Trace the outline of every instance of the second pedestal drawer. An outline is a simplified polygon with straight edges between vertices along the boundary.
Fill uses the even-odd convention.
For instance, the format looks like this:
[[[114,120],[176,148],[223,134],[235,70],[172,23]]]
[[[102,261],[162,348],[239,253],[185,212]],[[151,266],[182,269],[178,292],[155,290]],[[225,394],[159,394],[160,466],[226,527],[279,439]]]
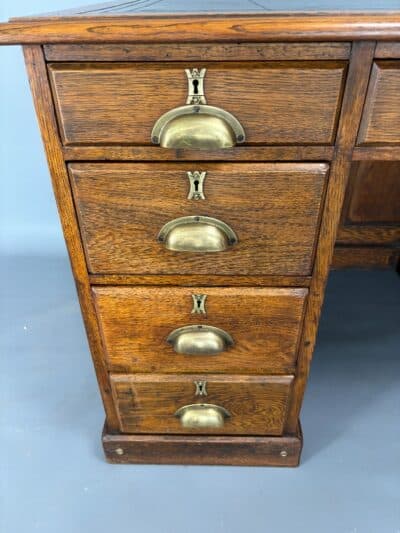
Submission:
[[[120,372],[188,373],[192,372],[261,373],[267,374],[292,373],[295,367],[297,349],[307,293],[307,288],[197,288],[175,287],[164,288],[154,287],[95,287],[93,291],[108,364],[110,370]]]
[[[89,271],[95,274],[109,274],[284,275],[303,276],[311,273],[319,220],[329,166],[323,163],[253,163],[249,164],[215,163],[132,164],[108,163],[74,163],[69,165],[72,185]]]
[[[255,376],[181,375],[126,375],[112,374],[111,384],[119,418],[121,431],[125,433],[165,433],[180,434],[184,433],[266,435],[282,435],[286,418],[293,376]]]

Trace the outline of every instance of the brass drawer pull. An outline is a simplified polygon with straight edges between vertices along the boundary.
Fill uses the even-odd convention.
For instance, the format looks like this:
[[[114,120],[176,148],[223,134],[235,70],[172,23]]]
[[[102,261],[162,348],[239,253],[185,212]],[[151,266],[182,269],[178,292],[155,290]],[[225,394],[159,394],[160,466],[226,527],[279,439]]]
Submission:
[[[188,355],[214,355],[224,351],[234,344],[232,337],[228,333],[221,329],[207,325],[191,325],[176,329],[169,334],[166,341],[172,346],[175,352]]]
[[[226,418],[230,417],[230,413],[224,408],[220,406],[212,404],[193,404],[184,406],[177,410],[175,414],[180,420],[182,427],[194,429],[217,428],[223,427]]]
[[[188,80],[188,97],[185,105],[171,110],[161,116],[154,125],[151,135],[152,142],[166,148],[173,148],[204,149],[213,150],[230,148],[245,141],[245,132],[239,121],[230,113],[220,108],[207,105],[203,89],[203,84],[206,68],[201,69],[185,69]]]
[[[237,243],[238,239],[234,231],[225,223],[217,219],[204,216],[190,216],[175,219],[165,224],[158,234],[158,241],[164,243],[167,249],[174,251],[187,252],[217,252],[226,250],[228,247]]]

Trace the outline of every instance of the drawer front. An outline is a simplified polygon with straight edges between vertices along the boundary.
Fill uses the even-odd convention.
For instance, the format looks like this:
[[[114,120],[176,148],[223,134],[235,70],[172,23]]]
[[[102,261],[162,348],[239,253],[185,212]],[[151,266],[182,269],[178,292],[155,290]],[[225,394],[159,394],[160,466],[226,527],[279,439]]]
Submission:
[[[129,373],[144,372],[169,373],[219,372],[251,374],[258,373],[290,373],[294,371],[298,343],[307,291],[306,289],[258,288],[197,288],[95,287],[93,291],[109,367],[112,371]]]
[[[180,434],[184,433],[219,434],[282,435],[286,417],[291,383],[294,376],[282,376],[260,377],[204,375],[126,375],[112,374],[111,379],[112,389],[119,417],[121,431],[127,433],[165,433]]]
[[[204,87],[207,104],[221,108],[234,115],[244,127],[247,144],[313,144],[328,145],[334,142],[346,66],[346,62],[320,61],[289,62],[216,63],[193,64],[179,63],[58,63],[49,65],[49,71],[63,142],[68,145],[124,144],[137,145],[150,145],[153,126],[159,117],[171,109],[185,105],[188,94],[188,84],[185,69],[206,68]]]
[[[90,273],[156,274],[285,275],[309,275],[311,271],[320,213],[328,170],[327,164],[230,164],[226,163],[130,164],[74,164],[69,166],[77,210]],[[168,234],[169,246],[178,239],[183,247],[191,245],[189,251],[177,251],[168,248],[168,243],[158,241],[160,230],[169,222],[179,218],[205,216],[221,221],[234,231],[238,241],[230,245],[227,232],[201,222],[200,232],[191,224],[187,235],[181,224]],[[189,172],[207,173],[203,185],[204,199],[197,200],[190,192]],[[212,252],[208,250],[221,249],[226,241],[226,250]]]
[[[396,145],[400,144],[400,61],[377,61],[373,66],[362,120],[359,133],[358,140],[358,145],[375,145],[379,144]]]

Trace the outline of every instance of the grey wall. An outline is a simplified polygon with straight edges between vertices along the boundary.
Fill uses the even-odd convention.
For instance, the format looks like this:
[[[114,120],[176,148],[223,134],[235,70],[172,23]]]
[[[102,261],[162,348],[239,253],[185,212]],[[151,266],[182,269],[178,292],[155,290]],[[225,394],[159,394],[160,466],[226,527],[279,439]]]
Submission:
[[[0,47],[0,63],[1,67],[0,82],[0,254],[53,254],[66,253],[57,213],[52,194],[49,176],[25,71],[21,47]],[[4,21],[13,16],[20,16],[79,6],[79,0],[36,0],[32,2],[28,0],[0,0],[0,20]]]

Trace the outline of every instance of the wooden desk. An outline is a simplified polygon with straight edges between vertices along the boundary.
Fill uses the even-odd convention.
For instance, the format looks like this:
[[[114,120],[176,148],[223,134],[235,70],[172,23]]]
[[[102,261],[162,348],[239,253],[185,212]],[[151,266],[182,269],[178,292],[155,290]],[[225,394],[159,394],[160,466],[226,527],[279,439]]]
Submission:
[[[37,113],[106,416],[103,443],[108,461],[124,463],[137,462],[296,466],[299,462],[302,440],[299,416],[314,346],[327,276],[334,256],[334,266],[395,266],[399,256],[400,190],[400,7],[397,1],[385,0],[375,12],[363,0],[340,2],[322,1],[316,10],[314,2],[216,1],[208,5],[168,0],[102,4],[92,8],[14,20],[0,25],[0,44],[22,44]]]

